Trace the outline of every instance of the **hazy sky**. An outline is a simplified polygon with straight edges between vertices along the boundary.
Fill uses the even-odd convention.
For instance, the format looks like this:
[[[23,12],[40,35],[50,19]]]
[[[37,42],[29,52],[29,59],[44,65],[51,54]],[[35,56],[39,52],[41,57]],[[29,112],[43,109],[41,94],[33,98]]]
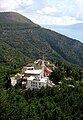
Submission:
[[[0,0],[0,12],[13,11],[20,13],[32,20],[34,22],[41,25],[42,24],[58,24],[60,25],[69,24],[67,25],[81,22],[83,22],[83,0]]]

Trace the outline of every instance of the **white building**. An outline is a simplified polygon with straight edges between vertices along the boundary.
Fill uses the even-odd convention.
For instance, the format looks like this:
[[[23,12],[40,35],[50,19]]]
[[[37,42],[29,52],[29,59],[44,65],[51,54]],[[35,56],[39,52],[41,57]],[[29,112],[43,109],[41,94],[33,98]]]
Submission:
[[[14,86],[17,84],[17,81],[15,77],[11,77],[11,85]]]
[[[37,76],[31,76],[28,78],[27,79],[26,89],[30,89],[29,88],[32,90],[34,88],[38,88],[38,89],[42,87],[46,87],[48,84],[48,77],[41,78]]]
[[[43,72],[41,68],[40,70],[27,70],[25,71],[25,75],[24,79],[26,79],[26,89],[30,89],[29,88],[31,89],[36,88],[41,88],[42,86],[46,87],[48,83],[48,77],[44,77],[42,73]]]

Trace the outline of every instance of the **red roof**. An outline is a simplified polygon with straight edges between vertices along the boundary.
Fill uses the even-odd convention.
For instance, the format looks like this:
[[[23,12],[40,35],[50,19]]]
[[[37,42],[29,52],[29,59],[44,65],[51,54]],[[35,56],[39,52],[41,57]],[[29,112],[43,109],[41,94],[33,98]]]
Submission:
[[[47,69],[44,70],[45,74],[49,74],[53,71],[51,70],[47,68]]]

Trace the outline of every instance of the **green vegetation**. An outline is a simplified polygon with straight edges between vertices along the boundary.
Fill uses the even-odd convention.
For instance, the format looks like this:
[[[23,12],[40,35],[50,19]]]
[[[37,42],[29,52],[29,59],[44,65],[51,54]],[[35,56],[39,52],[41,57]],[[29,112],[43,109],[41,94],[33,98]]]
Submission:
[[[76,68],[72,66],[65,65],[61,64],[59,64],[58,69],[53,70],[53,71],[49,76],[50,80],[54,82],[52,83],[56,83],[54,84],[58,85],[60,81],[62,85],[64,82],[70,84],[70,85],[74,85],[74,83],[79,83],[80,81],[83,82],[83,70],[78,68]]]
[[[83,72],[81,68],[77,67],[74,66],[74,65],[78,66],[83,67],[83,44],[77,41],[71,39],[52,31],[44,29],[28,20],[22,16],[17,14],[18,13],[4,13],[0,13],[0,120],[82,120],[83,118]],[[21,71],[23,65],[30,63],[34,60],[42,57],[44,54],[46,58],[47,59],[55,63],[57,70],[56,68],[50,76],[49,76],[52,81],[57,85],[53,87],[52,88],[47,86],[46,88],[37,89],[29,90],[22,89],[22,88],[17,86],[13,87],[11,85],[10,74],[11,76]],[[62,84],[57,83],[61,80]],[[67,64],[62,64],[65,62]],[[55,61],[59,61],[60,62],[55,62]],[[73,64],[74,67],[72,67]],[[20,85],[20,80],[19,83]]]
[[[21,15],[16,13],[0,13],[0,63],[3,64],[3,63],[11,65],[11,66],[16,64],[17,65],[23,65],[27,63],[42,57],[44,54],[46,58],[47,59],[57,61],[63,61],[67,63],[76,65],[82,67],[83,67],[83,44],[80,42],[67,37],[57,33],[50,30],[45,29],[35,24],[28,19]]]
[[[78,87],[76,84],[74,88],[66,86],[68,85],[66,84],[65,84],[60,87],[57,86],[55,87],[50,88],[50,87],[38,89],[30,90],[21,90],[12,88],[6,91],[6,90],[1,89],[0,92],[0,120],[56,120],[82,120],[83,118],[83,111],[82,113],[83,107],[83,85],[81,82]]]
[[[82,120],[83,116],[83,111],[82,113],[83,107],[83,100],[82,102],[83,96],[83,72],[81,69],[77,69],[74,67],[65,65],[61,63],[56,63],[57,67],[58,68],[54,70],[52,74],[51,72],[50,78],[56,85],[53,87],[49,87],[47,86],[46,88],[42,87],[41,89],[35,89],[31,90],[29,89],[27,90],[17,85],[14,87],[11,86],[10,78],[10,74],[14,74],[19,70],[15,65],[12,71],[7,73],[5,77],[1,88],[0,89],[0,120],[56,120]],[[61,80],[61,84],[57,83]],[[20,86],[20,82],[19,80],[19,84]]]

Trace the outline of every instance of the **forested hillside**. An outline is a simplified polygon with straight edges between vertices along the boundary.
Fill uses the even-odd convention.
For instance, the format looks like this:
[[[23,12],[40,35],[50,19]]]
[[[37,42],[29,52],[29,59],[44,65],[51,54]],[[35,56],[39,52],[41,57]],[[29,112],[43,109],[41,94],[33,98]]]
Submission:
[[[0,120],[82,120],[83,118],[83,71],[80,67],[83,67],[83,45],[81,42],[74,40],[57,33],[50,30],[45,29],[35,24],[28,19],[16,13],[0,13]],[[39,89],[27,90],[23,88],[21,83],[20,82],[21,80],[18,81],[16,86],[12,87],[10,77],[15,75],[16,73],[21,72],[22,72],[22,67],[28,63],[30,63],[37,59],[42,58],[43,54],[44,55],[46,59],[50,60],[53,64],[55,69],[51,74],[49,77],[56,85],[53,87],[48,87]],[[78,68],[74,66],[75,67],[70,66],[74,65],[78,66]],[[58,83],[61,82],[61,84]]]
[[[15,89],[13,88],[6,91],[7,90],[0,89],[0,120],[82,120],[83,118],[83,86],[82,82],[79,86],[75,85],[75,88],[69,87],[65,84],[60,87],[54,87],[50,88],[50,87],[38,89],[30,90],[25,90]]]
[[[42,89],[37,89],[37,88],[32,90],[28,89],[28,90],[23,87],[21,83],[22,79],[18,81],[16,85],[14,86],[11,85],[10,74],[7,73],[4,79],[3,85],[2,86],[0,81],[0,120],[82,120],[83,118],[83,95],[83,72],[81,69],[77,69],[67,66],[66,66],[62,64],[58,63],[55,65],[58,65],[58,69],[57,70],[55,66],[55,70],[51,73],[49,77],[55,84],[53,87],[48,87],[50,86],[44,87],[40,88]],[[13,69],[16,70],[16,68]]]
[[[42,57],[42,55],[45,55],[46,59],[52,60],[55,61],[64,61],[68,63],[77,65],[81,67],[83,67],[83,45],[81,42],[74,40],[62,35],[57,33],[50,30],[45,29],[33,23],[33,22],[17,13],[13,13],[9,12],[11,13],[0,13],[0,62],[1,64],[16,65],[22,65],[27,63],[32,60],[37,59]]]

